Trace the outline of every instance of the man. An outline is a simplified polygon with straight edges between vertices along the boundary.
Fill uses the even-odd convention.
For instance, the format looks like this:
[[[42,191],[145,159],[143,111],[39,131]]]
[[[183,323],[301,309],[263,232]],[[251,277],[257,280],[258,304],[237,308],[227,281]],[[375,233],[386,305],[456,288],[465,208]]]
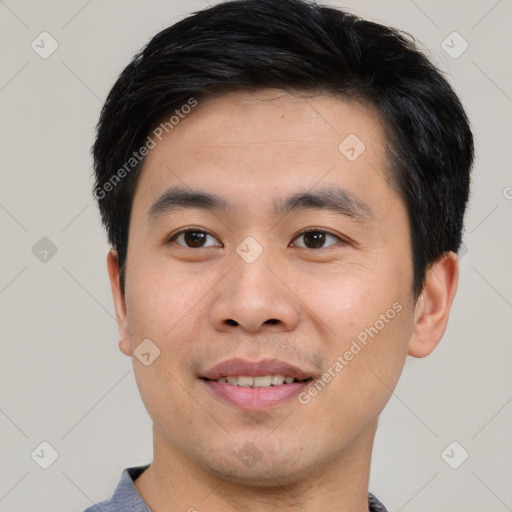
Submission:
[[[191,16],[157,34],[120,75],[102,111],[93,152],[96,176],[95,194],[112,247],[107,260],[120,336],[120,351],[132,358],[138,387],[153,424],[153,463],[126,469],[111,499],[90,507],[88,511],[342,511],[361,512],[387,510],[368,490],[372,448],[379,416],[397,383],[407,355],[420,358],[432,352],[445,331],[458,280],[458,258],[473,155],[473,139],[464,110],[449,84],[410,40],[398,32],[332,8],[298,0],[250,0],[221,3]]]

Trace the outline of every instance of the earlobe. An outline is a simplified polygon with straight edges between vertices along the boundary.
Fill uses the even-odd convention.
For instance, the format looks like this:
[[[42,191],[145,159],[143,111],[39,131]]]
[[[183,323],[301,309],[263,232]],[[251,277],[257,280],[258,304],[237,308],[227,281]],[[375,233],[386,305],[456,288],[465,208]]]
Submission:
[[[419,358],[429,355],[435,348],[441,339],[446,329],[451,308],[457,288],[459,273],[459,264],[457,255],[451,251],[443,254],[428,270],[427,276],[423,291],[416,304],[414,314],[414,322],[412,335],[408,349],[408,355]]]
[[[120,338],[119,347],[122,353],[128,356],[132,356],[132,352],[129,334],[127,327],[127,311],[125,297],[121,289],[120,278],[120,271],[117,253],[114,249],[111,249],[107,256],[107,265],[110,281],[116,316]]]

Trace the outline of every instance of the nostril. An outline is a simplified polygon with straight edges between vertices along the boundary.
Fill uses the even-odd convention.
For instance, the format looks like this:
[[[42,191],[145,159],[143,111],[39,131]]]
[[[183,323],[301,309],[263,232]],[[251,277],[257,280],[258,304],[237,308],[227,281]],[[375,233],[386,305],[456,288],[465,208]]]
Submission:
[[[279,323],[279,320],[275,319],[270,319],[265,322],[266,323],[275,324]]]
[[[237,326],[238,324],[237,322],[231,319],[227,319],[229,320],[226,320],[226,323],[233,326]]]

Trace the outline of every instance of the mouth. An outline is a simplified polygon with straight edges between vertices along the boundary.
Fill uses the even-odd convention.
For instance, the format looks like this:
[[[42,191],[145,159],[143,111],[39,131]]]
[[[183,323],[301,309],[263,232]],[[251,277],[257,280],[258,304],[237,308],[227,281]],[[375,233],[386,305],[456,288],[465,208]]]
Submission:
[[[294,383],[302,383],[312,381],[312,378],[302,379],[298,379],[292,376],[276,375],[265,375],[253,377],[254,376],[240,375],[237,376],[233,375],[227,375],[214,380],[205,378],[201,379],[211,382],[228,383],[235,386],[257,388],[265,388],[291,384]]]
[[[312,374],[286,362],[274,359],[268,359],[256,362],[240,359],[231,359],[213,367],[198,378],[204,382],[211,393],[223,402],[235,407],[248,410],[263,410],[276,407],[289,400],[305,389],[314,378]]]

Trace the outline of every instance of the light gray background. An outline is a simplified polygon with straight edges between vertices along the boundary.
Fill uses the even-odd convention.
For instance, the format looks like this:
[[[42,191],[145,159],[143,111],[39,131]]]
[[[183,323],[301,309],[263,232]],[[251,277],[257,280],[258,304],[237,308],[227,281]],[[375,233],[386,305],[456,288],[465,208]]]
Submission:
[[[123,468],[151,462],[151,424],[137,391],[130,360],[118,351],[118,337],[105,263],[108,247],[92,195],[90,146],[101,105],[121,70],[152,35],[192,11],[207,7],[207,1],[0,1],[2,51],[0,77],[0,99],[2,118],[0,221],[2,226],[0,290],[1,312],[1,440],[0,510],[12,512],[81,511],[92,503],[110,497]],[[468,249],[461,262],[461,280],[446,335],[431,356],[423,359],[408,358],[401,380],[381,418],[375,444],[370,488],[391,511],[484,512],[512,510],[511,271],[512,180],[511,171],[511,34],[512,4],[511,0],[451,1],[360,1],[327,2],[410,32],[427,47],[432,59],[446,72],[468,111],[476,139],[477,156],[464,242]],[[48,59],[42,59],[30,46],[42,31],[48,31],[60,46]],[[48,442],[58,451],[58,459],[45,471],[30,456],[43,440]],[[469,43],[469,48],[455,60],[441,48],[441,42],[455,30]],[[448,466],[440,454],[454,440],[470,454],[457,470]],[[58,253],[44,264],[32,252],[32,247],[45,235],[57,246]]]

